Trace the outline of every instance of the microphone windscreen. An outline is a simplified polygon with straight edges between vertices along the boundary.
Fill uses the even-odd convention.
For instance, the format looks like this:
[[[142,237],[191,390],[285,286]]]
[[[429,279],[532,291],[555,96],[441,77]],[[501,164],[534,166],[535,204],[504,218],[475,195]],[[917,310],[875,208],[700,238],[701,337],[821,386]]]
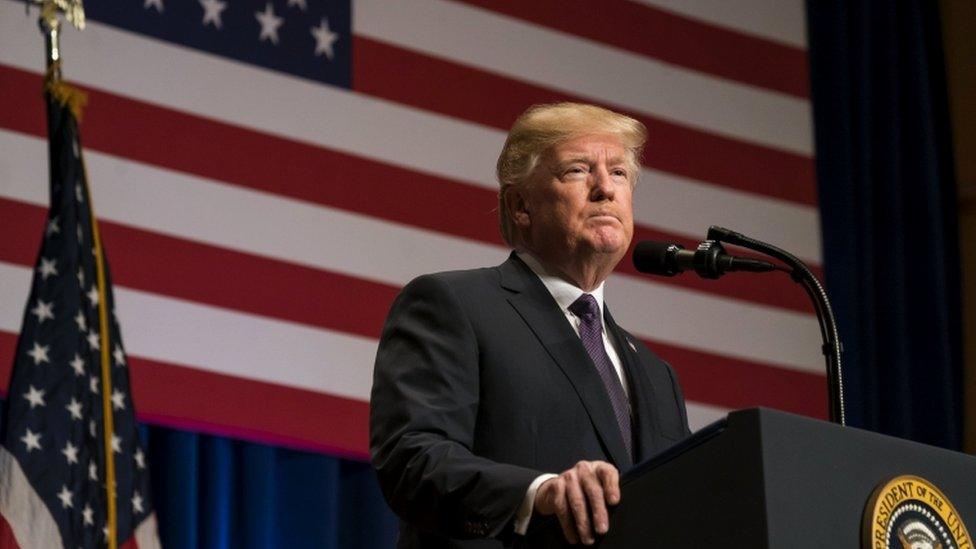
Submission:
[[[636,269],[641,272],[665,276],[673,276],[682,272],[678,267],[675,254],[684,247],[673,243],[650,241],[643,241],[636,244],[633,254],[633,263]]]

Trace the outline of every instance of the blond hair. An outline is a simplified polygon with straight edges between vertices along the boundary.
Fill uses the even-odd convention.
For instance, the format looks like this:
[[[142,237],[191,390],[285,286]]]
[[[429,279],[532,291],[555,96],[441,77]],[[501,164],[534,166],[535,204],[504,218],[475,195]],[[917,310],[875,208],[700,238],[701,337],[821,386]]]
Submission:
[[[497,162],[496,173],[500,187],[498,210],[500,231],[505,243],[515,247],[516,227],[505,204],[507,192],[526,183],[545,152],[554,146],[583,135],[600,134],[609,134],[617,137],[628,152],[635,183],[643,148],[647,137],[646,127],[640,122],[630,117],[593,105],[565,102],[561,103],[533,105],[522,114],[512,126]]]

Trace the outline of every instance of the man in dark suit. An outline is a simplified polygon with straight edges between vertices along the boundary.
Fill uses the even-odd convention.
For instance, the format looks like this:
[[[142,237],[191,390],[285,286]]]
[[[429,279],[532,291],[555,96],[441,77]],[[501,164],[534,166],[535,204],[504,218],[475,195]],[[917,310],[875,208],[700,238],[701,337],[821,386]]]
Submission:
[[[627,251],[633,232],[631,199],[647,130],[638,121],[595,106],[565,103],[532,107],[515,122],[498,161],[500,223],[503,237],[516,251],[498,267],[421,276],[406,286],[391,309],[377,355],[371,403],[370,434],[371,454],[385,496],[402,520],[399,547],[497,547],[521,543],[550,516],[556,517],[566,541],[590,544],[610,527],[606,506],[619,502],[619,473],[689,434],[682,393],[671,368],[615,323],[603,300],[603,283]]]

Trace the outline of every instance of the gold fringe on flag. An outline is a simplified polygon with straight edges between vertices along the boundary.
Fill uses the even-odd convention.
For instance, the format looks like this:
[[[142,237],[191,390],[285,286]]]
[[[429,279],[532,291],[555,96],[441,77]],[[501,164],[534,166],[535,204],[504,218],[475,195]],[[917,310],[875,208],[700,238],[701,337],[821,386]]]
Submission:
[[[77,121],[81,122],[84,107],[87,105],[88,97],[87,93],[61,80],[58,76],[60,73],[60,61],[56,61],[49,66],[46,73],[45,80],[44,91],[60,104],[68,109]]]

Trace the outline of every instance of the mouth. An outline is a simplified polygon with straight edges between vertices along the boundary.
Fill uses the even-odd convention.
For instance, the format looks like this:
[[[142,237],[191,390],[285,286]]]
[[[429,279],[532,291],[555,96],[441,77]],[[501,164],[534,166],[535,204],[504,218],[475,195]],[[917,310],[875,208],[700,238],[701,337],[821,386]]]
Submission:
[[[589,216],[589,219],[599,222],[620,222],[619,218],[615,215],[603,213],[600,213]]]

